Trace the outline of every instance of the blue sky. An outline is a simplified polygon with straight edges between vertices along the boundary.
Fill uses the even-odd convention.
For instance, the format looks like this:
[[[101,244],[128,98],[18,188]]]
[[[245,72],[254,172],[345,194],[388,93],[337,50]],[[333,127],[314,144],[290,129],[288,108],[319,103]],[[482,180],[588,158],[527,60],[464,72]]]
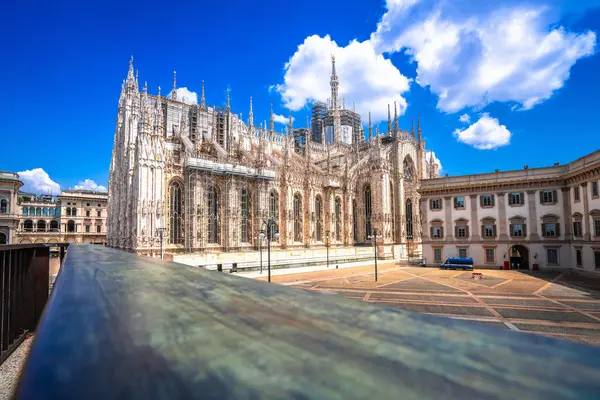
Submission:
[[[315,2],[305,1],[219,2],[184,2],[39,1],[7,3],[0,17],[2,94],[0,98],[3,144],[0,170],[24,172],[28,190],[53,191],[78,186],[88,188],[107,185],[119,92],[132,54],[141,82],[147,81],[151,94],[160,86],[165,94],[172,86],[173,70],[177,70],[177,86],[200,93],[201,80],[205,80],[207,103],[224,106],[226,88],[231,88],[232,109],[247,118],[249,96],[253,96],[255,121],[268,119],[269,103],[279,115],[288,116],[291,108],[299,126],[303,126],[312,99],[327,99],[331,53],[336,55],[342,95],[348,108],[354,102],[365,120],[369,109],[377,119],[386,118],[388,102],[396,101],[400,110],[400,127],[408,130],[412,118],[420,117],[428,149],[433,149],[445,172],[452,175],[550,165],[555,162],[566,163],[599,148],[600,70],[596,32],[600,32],[600,1],[532,0],[492,0],[477,3],[465,0],[368,0]]]

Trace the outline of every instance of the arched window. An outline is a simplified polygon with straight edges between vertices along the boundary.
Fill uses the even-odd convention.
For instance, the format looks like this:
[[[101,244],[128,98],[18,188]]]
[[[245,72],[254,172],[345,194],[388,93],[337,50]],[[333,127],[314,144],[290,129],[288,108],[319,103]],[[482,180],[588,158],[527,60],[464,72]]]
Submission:
[[[219,243],[220,235],[219,236],[220,230],[219,217],[220,211],[218,193],[217,189],[213,185],[209,185],[207,189],[206,196],[207,194],[207,205],[208,227],[208,243]]]
[[[302,209],[301,196],[299,193],[295,193],[293,200],[293,211],[294,229],[293,227],[294,233],[294,241],[298,242],[302,242]]]
[[[43,216],[48,216],[48,209],[49,208],[45,207],[43,209]]]
[[[23,225],[23,229],[26,231],[33,231],[33,221],[31,220],[25,220]]]
[[[23,207],[23,214],[21,215],[25,216],[28,216],[28,209],[27,207]]]
[[[0,232],[0,244],[7,244],[7,235],[4,233]]]
[[[182,220],[182,192],[180,184],[177,182],[172,182],[169,189],[170,207],[170,234],[169,239],[171,244],[178,244],[182,242],[181,228]]]
[[[363,190],[365,210],[365,239],[372,234],[372,220],[371,222],[372,214],[371,191],[370,185],[365,185]]]
[[[71,214],[72,216],[76,216],[77,214],[77,210],[74,206],[71,210]]]
[[[41,207],[37,207],[36,210],[36,216],[40,216],[42,215],[42,211]]]
[[[30,208],[29,206],[29,215],[31,216],[35,216],[35,208],[31,206]]]
[[[251,207],[250,194],[248,190],[245,188],[241,190],[240,198],[241,212],[241,241],[244,243],[249,243],[251,236],[251,217],[250,213]]]
[[[101,233],[101,225],[96,225],[96,231],[97,233]]]
[[[50,231],[54,232],[58,232],[59,230],[59,224],[57,220],[52,220],[50,223]]]
[[[341,200],[338,196],[335,200],[335,231],[336,239],[337,241],[341,241],[341,217],[342,219],[341,210]]]
[[[322,209],[322,200],[321,196],[317,195],[315,199],[315,206],[316,228],[316,241],[320,242],[323,241],[323,232]]]
[[[46,221],[44,220],[38,220],[37,225],[37,231],[45,231],[46,229]]]
[[[75,224],[74,220],[69,220],[67,224],[67,232],[71,232],[72,233],[76,231],[75,228]]]
[[[61,211],[60,207],[56,207],[55,212],[55,216],[59,216],[61,215]]]
[[[412,203],[411,199],[407,199],[406,202],[405,208],[406,228],[406,238],[410,240],[413,239],[413,222]]]
[[[50,216],[54,216],[55,211],[56,210],[52,207],[48,209],[49,215]]]
[[[1,201],[0,199],[0,213],[7,213],[8,211],[8,202],[6,199],[2,199]]]
[[[352,200],[352,204],[353,230],[353,237],[355,242],[359,241],[358,240],[358,234],[357,207],[356,200]]]
[[[279,227],[279,198],[277,193],[274,189],[270,192],[269,203],[269,216]],[[271,241],[276,241],[279,240],[273,237],[273,233],[268,232],[267,234],[271,236]]]
[[[66,209],[66,214],[67,216],[71,216],[71,209],[72,208],[68,207]]]

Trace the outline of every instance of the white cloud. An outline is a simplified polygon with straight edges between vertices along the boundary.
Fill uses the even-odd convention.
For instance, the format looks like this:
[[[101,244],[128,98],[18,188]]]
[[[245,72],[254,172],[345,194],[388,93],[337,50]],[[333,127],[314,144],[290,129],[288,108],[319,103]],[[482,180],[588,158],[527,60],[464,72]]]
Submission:
[[[273,116],[274,122],[287,125],[289,122],[289,115],[288,117],[274,113]],[[293,123],[295,119],[292,115],[292,123]]]
[[[75,190],[91,190],[101,192],[106,192],[108,191],[106,187],[101,185],[99,185],[94,181],[90,179],[85,179],[84,181],[80,181],[75,187]]]
[[[377,53],[405,51],[417,64],[417,82],[438,95],[438,109],[447,112],[457,112],[466,107],[480,107],[491,102],[515,102],[523,109],[529,109],[551,97],[553,92],[561,88],[569,77],[571,68],[577,60],[593,54],[597,37],[594,32],[574,33],[554,24],[567,9],[565,1],[551,0],[489,0],[481,3],[465,0],[387,0],[387,11],[370,39]],[[570,6],[569,12],[577,11],[575,6]]]
[[[459,117],[459,121],[463,123],[470,123],[471,120],[469,115],[468,114],[464,114]]]
[[[196,105],[198,104],[198,96],[196,92],[189,91],[187,87],[181,87],[183,88],[178,88],[176,89],[177,93],[177,99],[187,104]],[[167,94],[167,98],[172,98],[171,93]]]
[[[41,168],[35,168],[35,169],[18,172],[20,179],[24,184],[20,189],[20,191],[38,194],[60,194],[60,185],[52,180],[46,172]]]
[[[476,122],[463,130],[457,129],[453,132],[458,141],[459,141],[472,146],[480,150],[488,150],[507,145],[510,143],[511,133],[504,125],[500,125],[498,119],[490,117],[488,113],[483,113],[480,119]]]
[[[285,65],[284,83],[271,87],[280,93],[286,107],[292,110],[298,110],[314,100],[325,101],[330,97],[331,54],[336,56],[336,70],[340,80],[339,93],[340,103],[344,97],[346,108],[352,108],[352,101],[356,102],[356,110],[364,116],[371,110],[374,122],[387,119],[387,105],[397,102],[400,116],[406,111],[407,103],[402,95],[409,90],[410,80],[401,74],[391,61],[375,50],[370,40],[360,42],[353,40],[346,46],[341,47],[328,36],[322,37],[314,35],[305,39]]]
[[[427,164],[430,164],[431,160],[432,155],[433,157],[433,163],[437,165],[437,174],[441,174],[443,169],[442,166],[441,162],[433,150],[430,150],[426,152],[426,160]]]

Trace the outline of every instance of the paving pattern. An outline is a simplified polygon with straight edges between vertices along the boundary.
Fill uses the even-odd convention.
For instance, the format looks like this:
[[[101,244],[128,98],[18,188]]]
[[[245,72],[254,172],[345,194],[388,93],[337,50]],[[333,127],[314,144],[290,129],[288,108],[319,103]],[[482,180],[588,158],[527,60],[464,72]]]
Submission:
[[[473,279],[472,272],[450,271],[428,268],[395,266],[389,264],[381,266],[378,276],[378,282],[374,282],[373,267],[362,267],[278,276],[273,278],[273,282],[318,292],[337,295],[391,307],[396,307],[411,311],[462,319],[499,328],[555,337],[576,342],[600,346],[600,275],[570,271],[564,272],[532,272],[480,270],[484,279]]]

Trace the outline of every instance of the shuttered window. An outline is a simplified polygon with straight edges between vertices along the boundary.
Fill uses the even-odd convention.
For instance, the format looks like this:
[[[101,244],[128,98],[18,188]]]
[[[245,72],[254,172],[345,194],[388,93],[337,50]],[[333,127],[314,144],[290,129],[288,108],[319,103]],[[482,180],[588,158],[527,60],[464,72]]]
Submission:
[[[459,238],[468,238],[469,236],[469,227],[467,226],[456,226],[455,229],[455,236]]]
[[[556,190],[543,190],[545,191],[540,191],[540,203],[543,204],[553,204],[557,203],[557,194]]]
[[[576,202],[580,201],[580,190],[579,186],[576,186],[572,189],[574,189],[574,201]]]
[[[430,233],[432,238],[443,238],[443,227],[441,226],[433,226],[429,229],[431,229]]]
[[[592,197],[597,197],[599,196],[598,183],[599,182],[592,182],[591,187]]]
[[[542,231],[542,235],[546,237],[556,237],[560,236],[560,225],[557,223],[542,223],[541,225]]]
[[[582,222],[580,221],[574,221],[573,224],[573,233],[574,237],[582,237]]]
[[[480,197],[480,206],[483,208],[490,207],[494,207],[495,203],[495,196],[491,194],[486,194],[481,196]]]
[[[442,204],[441,199],[430,199],[430,209],[433,210],[441,210],[442,208]]]
[[[485,238],[491,238],[496,237],[496,225],[494,224],[483,224],[481,228],[482,231],[481,236]]]
[[[454,200],[454,208],[457,209],[464,209],[465,207],[465,201],[464,197],[455,197]]]
[[[595,235],[596,237],[600,237],[600,219],[596,219],[595,221],[594,219],[594,227]]]
[[[516,223],[510,225],[510,230],[512,238],[513,237],[524,237],[527,235],[526,232],[526,224]]]
[[[524,193],[522,192],[518,192],[514,193],[510,193],[508,199],[509,205],[513,206],[524,205]]]

